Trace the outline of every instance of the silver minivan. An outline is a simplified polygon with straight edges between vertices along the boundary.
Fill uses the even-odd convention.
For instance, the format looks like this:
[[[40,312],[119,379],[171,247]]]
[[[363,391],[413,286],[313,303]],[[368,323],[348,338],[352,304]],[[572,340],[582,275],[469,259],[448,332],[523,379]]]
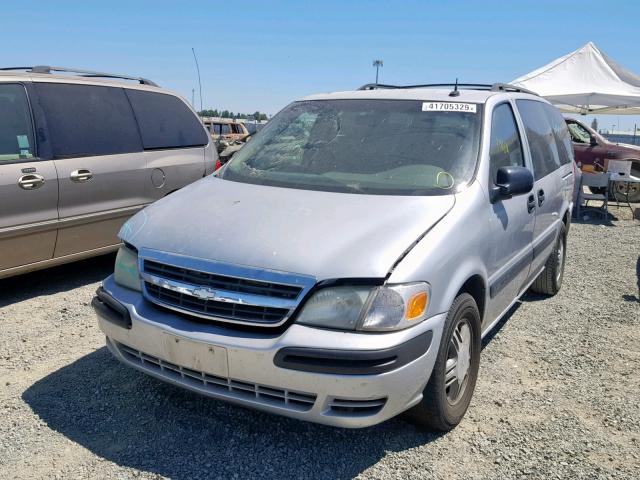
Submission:
[[[117,233],[125,221],[148,204],[213,172],[217,154],[196,113],[183,99],[145,79],[94,72],[41,66],[36,67],[0,69],[0,240],[0,278],[117,250],[120,243]]]
[[[105,280],[93,302],[108,347],[118,360],[160,379],[212,397],[295,418],[342,427],[368,427],[406,411],[420,425],[448,431],[461,421],[475,389],[482,339],[527,289],[553,296],[561,287],[572,204],[573,166],[570,136],[561,114],[543,99],[505,84],[481,86],[366,86],[359,90],[310,96],[285,107],[219,172],[143,210],[124,225],[114,274]]]

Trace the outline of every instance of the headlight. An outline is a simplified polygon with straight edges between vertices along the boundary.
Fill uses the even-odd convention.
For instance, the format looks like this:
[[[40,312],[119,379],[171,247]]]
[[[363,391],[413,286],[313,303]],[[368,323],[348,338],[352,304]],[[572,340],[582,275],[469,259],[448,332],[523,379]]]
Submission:
[[[350,330],[373,331],[387,331],[404,329],[419,323],[426,318],[430,293],[429,284],[422,282],[416,283],[391,285],[379,287],[368,287],[350,286],[326,288],[318,291],[306,303],[298,318],[297,323],[320,327]]]
[[[136,252],[130,248],[123,245],[120,248],[117,254],[114,272],[114,279],[116,283],[124,287],[141,292],[141,281],[138,266],[138,256]]]

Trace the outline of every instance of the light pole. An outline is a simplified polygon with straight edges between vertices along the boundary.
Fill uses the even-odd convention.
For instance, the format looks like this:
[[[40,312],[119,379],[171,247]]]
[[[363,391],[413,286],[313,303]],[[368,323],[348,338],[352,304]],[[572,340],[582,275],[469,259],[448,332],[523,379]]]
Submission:
[[[383,60],[379,59],[377,59],[373,61],[373,65],[376,69],[376,77],[375,84],[378,84],[379,74],[379,68],[382,67],[383,67]]]

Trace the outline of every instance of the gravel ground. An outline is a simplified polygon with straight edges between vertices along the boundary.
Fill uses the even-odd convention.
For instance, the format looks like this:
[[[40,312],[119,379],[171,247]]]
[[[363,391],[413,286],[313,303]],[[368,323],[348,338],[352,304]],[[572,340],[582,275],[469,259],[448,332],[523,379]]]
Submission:
[[[302,478],[422,478],[453,479],[488,478],[640,478],[640,466],[640,222],[626,218],[605,226],[587,223],[571,225],[565,279],[561,293],[551,300],[528,295],[485,341],[479,378],[471,408],[460,426],[444,436],[423,432],[398,418],[365,430],[342,430],[285,419],[232,406],[169,386],[118,364],[105,349],[89,303],[100,280],[111,272],[113,256],[103,257],[0,282],[0,478]],[[613,210],[621,217],[629,212]]]

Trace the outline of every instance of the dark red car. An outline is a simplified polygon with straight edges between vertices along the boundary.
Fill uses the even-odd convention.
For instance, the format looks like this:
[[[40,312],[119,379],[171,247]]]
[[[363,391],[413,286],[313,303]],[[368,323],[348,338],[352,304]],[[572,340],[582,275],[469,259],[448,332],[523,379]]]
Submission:
[[[640,177],[640,147],[628,144],[623,144],[611,142],[595,131],[581,122],[567,117],[566,121],[573,143],[575,161],[580,168],[585,171],[605,171],[609,159],[632,161],[631,176]],[[640,189],[637,184],[629,184],[629,202],[640,202]],[[616,183],[617,193],[625,194],[627,185],[623,183]]]

